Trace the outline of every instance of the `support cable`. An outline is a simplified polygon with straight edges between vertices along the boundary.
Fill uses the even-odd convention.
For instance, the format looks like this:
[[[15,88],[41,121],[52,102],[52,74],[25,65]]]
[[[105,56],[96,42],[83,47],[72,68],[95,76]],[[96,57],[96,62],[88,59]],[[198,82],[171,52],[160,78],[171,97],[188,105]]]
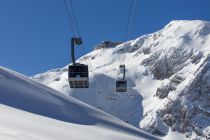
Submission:
[[[132,0],[131,2],[130,9],[131,7],[130,11],[129,18],[127,26],[127,31],[126,32],[125,39],[128,40],[130,36],[132,30],[134,18],[135,13],[136,9],[137,0]],[[126,53],[125,51],[122,55],[121,64],[124,64],[126,57]]]
[[[67,0],[64,0],[64,2],[67,13],[68,18],[70,25],[73,35],[74,36],[76,36],[76,32],[74,26],[73,19],[68,5]]]

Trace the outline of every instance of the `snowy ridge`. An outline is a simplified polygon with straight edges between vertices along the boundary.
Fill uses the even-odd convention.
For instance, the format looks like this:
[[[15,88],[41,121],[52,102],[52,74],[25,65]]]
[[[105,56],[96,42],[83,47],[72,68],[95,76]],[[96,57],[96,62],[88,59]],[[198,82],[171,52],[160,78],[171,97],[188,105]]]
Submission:
[[[103,139],[101,140],[110,139],[118,139],[123,140],[131,139],[135,140],[140,139],[158,139],[137,129],[110,115],[92,107],[80,101],[71,97],[68,97],[54,90],[36,82],[22,75],[10,70],[0,67],[0,114],[1,112],[0,119],[0,139],[9,140],[14,140],[18,139],[25,140],[32,140],[36,139],[41,140],[58,140],[56,139],[68,140],[70,137],[76,140],[89,139]]]
[[[210,118],[209,113],[210,101],[209,84],[210,70],[209,66],[210,46],[210,22],[198,20],[189,21],[185,20],[177,20],[169,23],[162,29],[154,33],[142,36],[134,40],[129,41],[117,46],[114,48],[110,48],[95,50],[80,58],[78,61],[85,64],[87,59],[91,62],[90,84],[90,88],[86,90],[80,89],[70,89],[68,85],[67,76],[67,66],[63,68],[52,70],[42,74],[35,75],[33,78],[40,82],[60,91],[65,94],[72,96],[89,104],[95,107],[103,110],[135,126],[143,129],[148,132],[164,136],[174,131],[185,133],[188,138],[210,138]],[[125,66],[126,64],[126,76],[129,88],[127,93],[117,94],[114,92],[115,86],[115,81],[119,76],[118,67],[120,63],[120,55],[126,52]]]

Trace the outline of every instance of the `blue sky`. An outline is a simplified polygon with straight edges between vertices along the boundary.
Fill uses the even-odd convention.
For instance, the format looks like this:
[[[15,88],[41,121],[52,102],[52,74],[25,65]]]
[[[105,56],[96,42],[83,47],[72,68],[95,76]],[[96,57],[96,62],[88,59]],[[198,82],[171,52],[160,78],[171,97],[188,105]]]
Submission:
[[[63,0],[0,0],[0,65],[14,70],[29,76],[55,68],[62,67],[71,62],[70,57],[70,46],[69,41],[72,36],[65,7]],[[84,43],[83,48],[83,52],[76,51],[76,56],[77,58],[85,53],[92,51],[94,45],[99,43],[104,40],[125,41],[126,28],[129,12],[129,6],[130,0],[72,0],[74,5],[80,32]],[[136,11],[131,34],[129,39],[134,39],[144,34],[155,32],[163,27],[172,20],[189,20],[198,19],[210,21],[210,0],[137,0]]]

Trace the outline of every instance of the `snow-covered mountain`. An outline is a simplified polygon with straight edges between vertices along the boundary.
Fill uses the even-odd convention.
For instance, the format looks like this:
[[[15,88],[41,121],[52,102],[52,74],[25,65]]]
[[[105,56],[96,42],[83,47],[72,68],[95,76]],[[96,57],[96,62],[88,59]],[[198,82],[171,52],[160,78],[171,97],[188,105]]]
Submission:
[[[210,139],[210,22],[197,20],[189,21],[179,20],[181,21],[173,21],[168,24],[161,30],[151,34],[145,35],[112,48],[104,48],[92,51],[78,60],[79,63],[89,64],[90,72],[90,89],[70,89],[68,84],[67,73],[67,66],[63,68],[51,70],[45,73],[33,76],[32,78],[61,92],[66,95],[74,97],[90,105],[109,113],[122,120],[153,134],[162,135],[166,135],[172,131],[183,133],[190,138],[197,138]],[[128,81],[128,93],[118,93],[114,92],[115,88],[115,80],[120,77],[118,69],[121,59],[123,53],[125,53],[126,77]]]
[[[71,97],[68,97],[50,88],[36,82],[22,75],[18,74],[13,71],[0,67],[0,137],[1,140],[59,140],[57,139],[66,140],[105,140],[111,139],[116,140],[125,140],[154,139],[158,139],[114,117],[106,113],[101,111]]]

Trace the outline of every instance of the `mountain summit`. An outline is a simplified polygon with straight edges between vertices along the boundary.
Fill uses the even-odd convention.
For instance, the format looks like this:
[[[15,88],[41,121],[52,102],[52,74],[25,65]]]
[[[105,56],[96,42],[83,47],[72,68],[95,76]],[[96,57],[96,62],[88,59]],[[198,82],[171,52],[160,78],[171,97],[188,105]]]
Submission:
[[[210,49],[210,22],[198,20],[189,21],[185,20],[176,20],[169,23],[162,29],[154,33],[142,36],[134,40],[129,41],[114,47],[97,49],[78,59],[80,63],[89,64],[90,72],[90,89],[70,89],[68,84],[67,73],[67,66],[63,68],[51,70],[45,73],[36,75],[32,77],[34,79],[61,92],[66,95],[74,97],[90,105],[109,113],[122,120],[134,126],[142,129],[148,132],[162,136],[166,135],[171,131],[177,131],[186,134],[187,137],[194,138],[210,138]],[[118,70],[123,52],[125,53],[126,77],[128,84],[128,93],[115,93],[115,80],[120,76]]]

